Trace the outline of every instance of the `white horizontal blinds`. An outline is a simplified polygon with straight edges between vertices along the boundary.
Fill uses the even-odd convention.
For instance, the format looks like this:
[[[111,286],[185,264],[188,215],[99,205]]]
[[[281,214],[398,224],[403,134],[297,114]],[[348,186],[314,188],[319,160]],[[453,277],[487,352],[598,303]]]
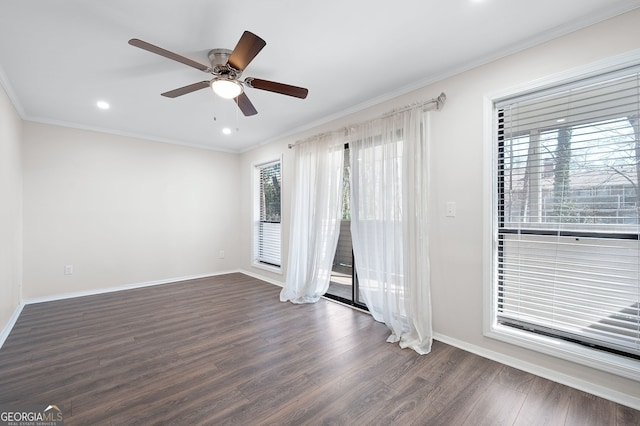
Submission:
[[[281,166],[280,161],[258,166],[258,184],[259,188],[258,195],[258,217],[255,226],[255,243],[254,252],[256,261],[275,266],[281,266]]]
[[[281,248],[280,244],[281,232],[281,226],[280,222],[259,222],[258,227],[259,242],[258,243],[257,260],[260,262],[276,266],[281,266]]]
[[[498,103],[498,284],[497,311],[500,322],[629,354],[640,357],[640,244],[638,172],[640,168],[640,68],[636,67]]]

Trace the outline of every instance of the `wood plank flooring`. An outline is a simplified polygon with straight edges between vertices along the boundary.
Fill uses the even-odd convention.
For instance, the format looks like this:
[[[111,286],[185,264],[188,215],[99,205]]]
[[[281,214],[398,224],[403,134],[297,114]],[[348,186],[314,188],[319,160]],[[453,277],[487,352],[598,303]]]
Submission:
[[[385,342],[388,332],[385,326],[372,320],[369,315],[326,300],[310,306],[278,302],[279,288],[241,274],[232,274],[210,278],[26,306],[0,352],[0,405],[42,403],[63,405],[66,425],[321,425],[639,425],[640,412],[503,365],[435,341],[432,353],[424,357]]]

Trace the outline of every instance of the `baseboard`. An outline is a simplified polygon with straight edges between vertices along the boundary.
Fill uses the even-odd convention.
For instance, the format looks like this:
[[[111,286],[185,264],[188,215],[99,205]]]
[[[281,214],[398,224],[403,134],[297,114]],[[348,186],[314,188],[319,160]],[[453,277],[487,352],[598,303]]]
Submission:
[[[48,296],[37,298],[26,299],[22,302],[26,305],[30,304],[54,301],[100,294],[146,287],[158,285],[168,284],[197,279],[207,278],[215,276],[240,272],[237,270],[229,271],[178,277],[139,283],[126,284],[119,286],[85,291],[77,292],[65,293],[57,295]]]
[[[20,303],[14,311],[12,315],[0,334],[0,350],[8,337],[15,324],[21,313],[24,307],[24,303]]]
[[[594,395],[632,408],[636,410],[640,410],[640,399],[624,393],[561,373],[555,370],[548,369],[535,364],[523,361],[517,358],[506,355],[444,335],[438,333],[434,333],[434,339],[458,348],[509,366],[541,377]]]

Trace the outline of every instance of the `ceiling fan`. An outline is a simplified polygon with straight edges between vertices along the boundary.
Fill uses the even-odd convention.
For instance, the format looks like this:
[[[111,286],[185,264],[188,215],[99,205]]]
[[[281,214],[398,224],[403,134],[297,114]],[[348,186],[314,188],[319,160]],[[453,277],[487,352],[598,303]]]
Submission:
[[[259,89],[303,99],[307,96],[309,89],[250,77],[240,80],[242,72],[264,47],[266,43],[263,39],[249,31],[245,31],[238,42],[233,51],[226,49],[213,49],[208,54],[210,66],[205,65],[159,47],[138,39],[131,39],[128,43],[134,46],[184,64],[213,75],[213,79],[194,83],[186,86],[162,93],[164,97],[175,98],[210,86],[218,96],[227,99],[233,99],[245,116],[257,115],[257,111],[247,96],[244,92],[244,87]]]

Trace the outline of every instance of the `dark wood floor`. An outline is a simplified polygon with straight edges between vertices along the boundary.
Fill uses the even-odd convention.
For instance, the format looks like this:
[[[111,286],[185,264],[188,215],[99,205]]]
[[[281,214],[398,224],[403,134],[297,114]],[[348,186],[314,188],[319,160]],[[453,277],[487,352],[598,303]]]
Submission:
[[[473,425],[524,424],[593,425],[640,425],[639,412],[474,355],[435,341],[432,353],[424,357],[385,342],[388,330],[365,314],[325,300],[309,306],[278,302],[279,288],[238,273],[219,277],[26,306],[0,352],[0,405],[43,403],[63,405],[66,425],[107,425],[286,424],[385,425],[396,424]]]

